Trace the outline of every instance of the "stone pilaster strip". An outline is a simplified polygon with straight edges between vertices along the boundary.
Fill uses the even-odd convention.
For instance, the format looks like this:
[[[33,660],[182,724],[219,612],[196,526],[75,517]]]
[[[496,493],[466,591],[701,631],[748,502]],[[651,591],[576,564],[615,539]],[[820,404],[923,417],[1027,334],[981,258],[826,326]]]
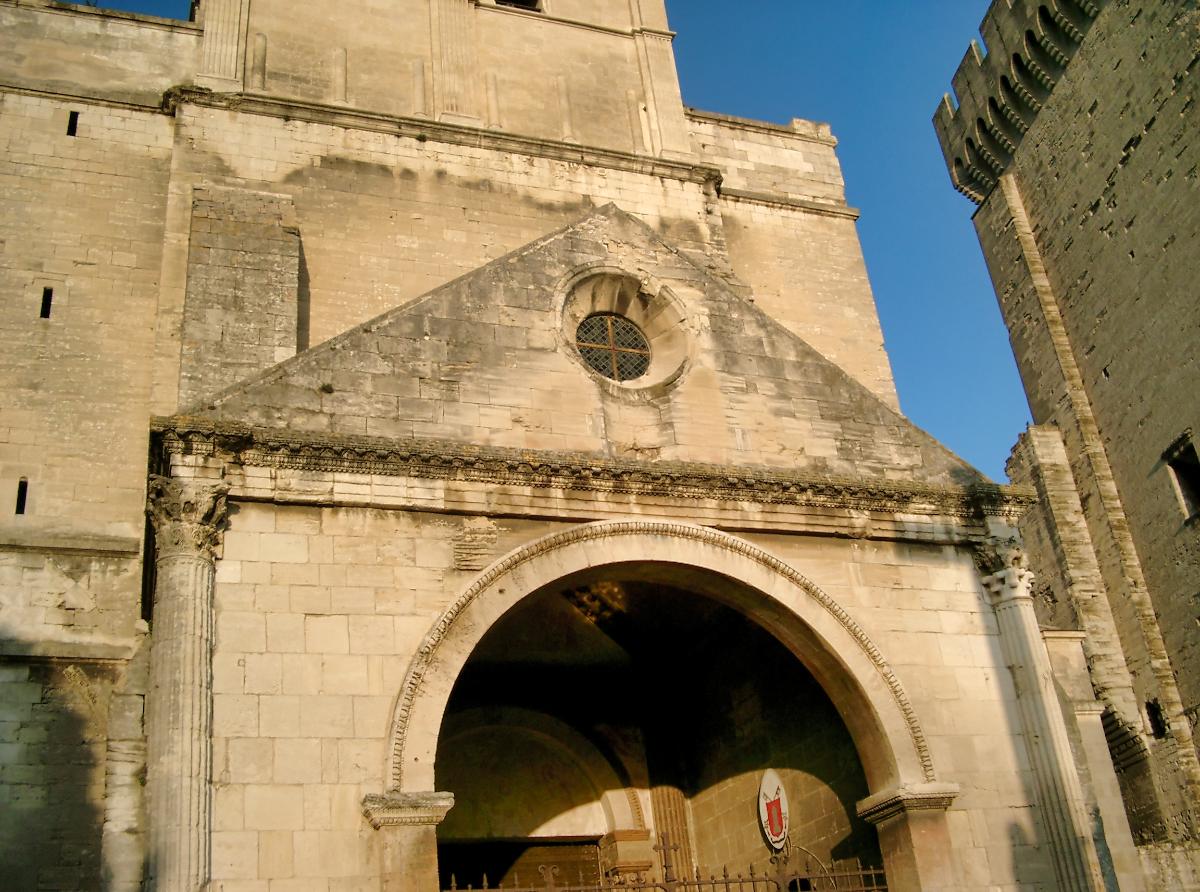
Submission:
[[[241,63],[244,56],[244,37],[248,9],[246,0],[204,0],[201,8],[201,21],[204,31],[201,50],[200,78],[228,84],[225,88],[241,86]]]
[[[466,0],[433,0],[431,7],[431,23],[434,28],[433,39],[436,50],[437,68],[435,78],[435,93],[439,101],[439,118],[453,122],[475,124],[479,123],[475,100],[475,79],[478,69],[474,41],[473,6]]]
[[[151,479],[148,511],[154,526],[157,550],[149,692],[147,698],[147,807],[151,885],[162,892],[193,892],[204,887],[210,874],[212,666],[214,551],[218,545],[226,514],[227,485],[193,484],[155,476]]]

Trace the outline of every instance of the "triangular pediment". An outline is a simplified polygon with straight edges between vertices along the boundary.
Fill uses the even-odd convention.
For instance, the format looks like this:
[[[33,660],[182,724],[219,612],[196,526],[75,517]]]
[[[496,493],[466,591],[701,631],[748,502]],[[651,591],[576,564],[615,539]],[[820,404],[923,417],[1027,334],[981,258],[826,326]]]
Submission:
[[[300,434],[426,439],[613,458],[775,468],[810,474],[968,485],[985,479],[827,358],[668,244],[643,223],[610,204],[584,218],[230,388],[187,414]],[[579,321],[592,312],[617,312],[637,322],[646,333],[651,354],[649,372],[638,379],[617,384],[590,368],[574,342]]]

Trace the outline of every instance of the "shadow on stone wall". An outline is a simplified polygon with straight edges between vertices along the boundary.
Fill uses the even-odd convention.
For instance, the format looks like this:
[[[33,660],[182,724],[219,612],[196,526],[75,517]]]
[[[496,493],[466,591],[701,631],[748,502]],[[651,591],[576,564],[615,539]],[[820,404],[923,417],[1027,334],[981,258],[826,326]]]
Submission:
[[[12,890],[81,890],[101,888],[101,848],[108,702],[117,669],[112,663],[79,660],[13,656],[29,646],[0,627],[0,703],[0,863],[3,867],[3,887]]]

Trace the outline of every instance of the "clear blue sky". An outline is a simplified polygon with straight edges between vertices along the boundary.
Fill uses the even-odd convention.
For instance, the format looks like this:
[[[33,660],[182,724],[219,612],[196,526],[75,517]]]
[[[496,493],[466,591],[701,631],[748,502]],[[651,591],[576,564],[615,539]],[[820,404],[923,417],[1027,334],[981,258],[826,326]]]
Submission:
[[[987,9],[988,0],[778,0],[667,0],[685,103],[697,108],[784,123],[795,117],[830,122],[838,139],[849,202],[862,211],[859,230],[905,415],[995,480],[1004,480],[1003,464],[1014,441],[1030,417],[970,218],[974,206],[951,188],[929,120]],[[189,0],[100,0],[100,6],[185,17]]]

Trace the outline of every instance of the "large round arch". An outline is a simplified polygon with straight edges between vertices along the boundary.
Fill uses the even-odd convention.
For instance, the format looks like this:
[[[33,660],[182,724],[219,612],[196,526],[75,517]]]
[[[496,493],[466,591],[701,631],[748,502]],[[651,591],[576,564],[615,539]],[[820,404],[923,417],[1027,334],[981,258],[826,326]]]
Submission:
[[[919,721],[899,681],[882,654],[845,609],[789,565],[746,540],[705,527],[673,521],[638,521],[596,522],[553,533],[510,552],[487,568],[440,617],[412,660],[394,709],[386,775],[391,792],[417,793],[435,790],[435,757],[444,714],[454,684],[476,645],[498,620],[528,594],[563,578],[618,565],[636,565],[642,574],[679,581],[735,609],[769,631],[795,655],[827,693],[848,728],[860,758],[873,799],[933,784],[937,777]]]

